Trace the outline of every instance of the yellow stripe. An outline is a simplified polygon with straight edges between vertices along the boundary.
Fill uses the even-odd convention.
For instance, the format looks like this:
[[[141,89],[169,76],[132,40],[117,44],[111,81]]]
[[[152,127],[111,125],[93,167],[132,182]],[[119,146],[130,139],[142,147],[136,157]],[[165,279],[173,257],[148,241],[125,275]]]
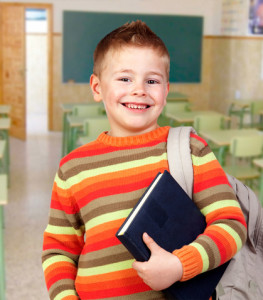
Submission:
[[[192,157],[193,165],[198,166],[200,166],[210,162],[214,160],[216,160],[216,158],[213,152],[211,152],[206,155],[202,157],[196,156],[192,154]]]
[[[194,242],[190,244],[192,246],[196,248],[200,254],[202,258],[203,265],[201,273],[202,272],[203,272],[207,270],[208,270],[209,264],[209,258],[206,251],[205,250],[203,246],[198,243]]]
[[[77,295],[76,291],[72,290],[66,290],[61,292],[55,296],[54,300],[60,300],[67,296],[73,296],[71,295],[77,296]]]
[[[235,200],[220,200],[222,201],[218,201],[207,206],[202,209],[201,208],[201,212],[205,215],[206,215],[219,209],[232,207],[236,207],[240,208],[239,203]]]
[[[132,260],[121,261],[123,262],[114,263],[106,265],[95,267],[85,269],[83,268],[79,268],[78,271],[78,275],[76,276],[92,276],[109,273],[112,272],[120,271],[130,269],[132,268],[132,264],[134,261],[134,259],[130,259]]]
[[[128,162],[121,163],[104,167],[99,168],[90,170],[86,170],[77,174],[77,175],[70,177],[66,182],[62,180],[57,176],[55,177],[55,181],[58,186],[59,187],[63,189],[67,189],[85,179],[90,177],[94,177],[99,175],[106,174],[104,175],[111,173],[130,169],[134,169],[141,166],[144,166],[160,162],[162,160],[168,159],[167,158],[167,153],[163,153],[161,156],[157,156],[149,157],[139,160]]]
[[[225,224],[216,224],[214,225],[220,227],[229,233],[234,239],[236,243],[237,249],[238,252],[242,247],[242,241],[238,233],[232,228],[229,225]]]
[[[74,261],[66,256],[62,255],[57,255],[53,256],[43,262],[42,266],[45,271],[50,265],[51,265],[55,263],[62,262],[67,262],[72,263],[75,267],[75,265]]]
[[[88,221],[85,225],[86,231],[92,228],[101,224],[102,224],[120,219],[125,218],[126,218],[131,211],[133,209],[125,209],[127,210],[122,210],[114,212],[104,214],[94,218]]]
[[[64,227],[56,226],[48,224],[47,229],[46,227],[46,232],[51,233],[55,235],[74,235],[83,236],[83,232],[79,229],[80,230],[76,230],[72,227]]]

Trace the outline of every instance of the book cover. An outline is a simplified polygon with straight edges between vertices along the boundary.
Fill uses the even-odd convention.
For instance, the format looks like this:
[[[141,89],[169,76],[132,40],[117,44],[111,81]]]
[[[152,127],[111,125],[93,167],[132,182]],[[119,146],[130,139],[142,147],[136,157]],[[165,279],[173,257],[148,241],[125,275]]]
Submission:
[[[152,237],[159,246],[170,252],[190,243],[196,239],[199,234],[203,233],[206,226],[205,218],[192,200],[185,192],[168,171],[158,174],[137,203],[116,234],[117,237],[122,243],[138,261],[147,261],[150,257],[150,251],[141,238],[145,231]],[[199,275],[188,281],[175,283],[165,291],[169,299],[186,300],[208,300],[227,267],[227,263],[215,269]]]

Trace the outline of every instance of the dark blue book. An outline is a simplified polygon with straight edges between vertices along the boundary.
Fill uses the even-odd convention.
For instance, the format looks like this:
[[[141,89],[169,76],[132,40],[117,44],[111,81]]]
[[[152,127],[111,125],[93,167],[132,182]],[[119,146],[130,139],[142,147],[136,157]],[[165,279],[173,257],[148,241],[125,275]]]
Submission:
[[[205,218],[192,200],[176,181],[169,172],[165,171],[164,173],[158,173],[154,180],[145,192],[117,232],[116,236],[134,257],[138,261],[147,261],[150,257],[150,251],[143,241],[142,236],[144,232],[147,232],[159,246],[170,252],[190,243],[196,239],[198,235],[202,233],[206,227],[206,223]],[[208,300],[212,295],[228,264],[228,262],[213,270],[201,274],[185,282],[177,282],[164,291],[168,299],[181,300]]]

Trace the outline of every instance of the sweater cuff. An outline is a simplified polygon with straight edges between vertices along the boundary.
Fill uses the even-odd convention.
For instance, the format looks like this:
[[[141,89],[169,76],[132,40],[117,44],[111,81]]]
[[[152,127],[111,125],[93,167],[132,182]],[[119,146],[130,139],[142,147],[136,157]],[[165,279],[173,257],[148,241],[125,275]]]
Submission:
[[[177,256],[181,262],[183,267],[183,275],[180,281],[185,281],[190,279],[196,276],[202,272],[203,262],[200,254],[195,247],[191,246],[188,245],[174,251],[173,250],[173,254]]]

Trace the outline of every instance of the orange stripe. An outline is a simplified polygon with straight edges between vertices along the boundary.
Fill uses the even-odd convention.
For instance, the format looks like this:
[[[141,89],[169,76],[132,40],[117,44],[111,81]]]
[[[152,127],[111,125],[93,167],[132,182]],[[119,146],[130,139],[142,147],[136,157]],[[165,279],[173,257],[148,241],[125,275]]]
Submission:
[[[91,276],[85,277],[87,276],[78,276],[76,281],[81,284],[86,284],[88,281],[89,283],[106,282],[112,280],[118,280],[123,278],[125,279],[130,278],[137,277],[137,272],[133,269],[127,269],[125,270],[124,270],[108,273]]]
[[[132,277],[127,280],[122,279],[124,278],[117,279],[119,280],[102,281],[98,281],[90,284],[88,280],[86,283],[81,284],[76,281],[76,285],[77,289],[79,289],[84,292],[90,291],[94,291],[98,290],[101,291],[109,289],[109,288],[112,289],[118,288],[124,286],[130,286],[139,284],[143,283],[143,280],[138,276],[134,277]]]
[[[203,183],[203,181],[209,180],[214,178],[218,178],[227,177],[222,169],[216,169],[212,171],[211,171],[196,175],[194,179],[194,183],[197,184]]]
[[[222,168],[218,161],[217,160],[213,160],[211,161],[201,165],[193,165],[194,173],[196,175],[204,173],[209,172],[212,170],[220,168],[221,170]]]
[[[231,258],[236,252],[237,251],[237,247],[236,242],[232,235],[229,234],[228,231],[227,231],[222,228],[215,225],[211,225],[208,230],[205,231],[205,232],[210,234],[210,237],[213,236],[217,237],[221,242],[223,245],[227,254],[227,259]]]
[[[47,282],[51,280],[54,276],[56,276],[61,273],[62,274],[69,273],[67,274],[72,274],[76,275],[77,271],[75,267],[64,265],[66,266],[57,267],[53,268],[47,272],[43,273],[45,274],[45,278]]]
[[[119,228],[122,224],[124,222],[125,218],[123,218],[121,219],[112,221],[101,224],[94,227],[90,229],[86,232],[87,237],[86,241],[88,240],[95,235],[100,234],[100,233],[105,231],[114,229]]]
[[[218,209],[211,212],[206,215],[206,220],[208,224],[208,225],[212,222],[216,220],[223,219],[235,219],[239,221],[244,219],[242,212],[241,213],[240,208],[236,207],[232,207],[228,206],[230,207],[223,207]]]

